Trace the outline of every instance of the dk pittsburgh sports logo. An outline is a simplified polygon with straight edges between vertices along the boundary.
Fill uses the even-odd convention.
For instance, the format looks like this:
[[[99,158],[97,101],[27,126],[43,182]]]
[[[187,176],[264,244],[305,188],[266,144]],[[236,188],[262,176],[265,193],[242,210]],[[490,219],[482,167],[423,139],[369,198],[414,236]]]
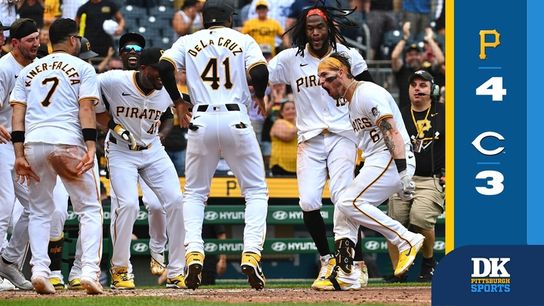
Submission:
[[[470,281],[471,292],[478,293],[507,293],[511,291],[511,281],[509,272],[507,271],[506,264],[510,262],[510,258],[471,258],[473,268]]]

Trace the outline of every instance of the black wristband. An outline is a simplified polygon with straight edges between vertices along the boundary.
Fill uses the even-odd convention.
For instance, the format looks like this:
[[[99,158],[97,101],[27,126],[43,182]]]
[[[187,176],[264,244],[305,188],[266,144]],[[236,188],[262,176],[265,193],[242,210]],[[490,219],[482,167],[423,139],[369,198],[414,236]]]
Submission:
[[[83,128],[82,131],[84,141],[96,141],[97,137],[97,129],[95,128]]]
[[[113,118],[111,118],[108,123],[108,128],[112,130],[114,130],[117,124],[114,122]]]
[[[399,173],[405,170],[406,170],[407,166],[406,159],[394,159],[397,169]]]
[[[11,139],[12,143],[17,143],[19,142],[24,143],[25,137],[25,131],[12,131],[11,135]]]

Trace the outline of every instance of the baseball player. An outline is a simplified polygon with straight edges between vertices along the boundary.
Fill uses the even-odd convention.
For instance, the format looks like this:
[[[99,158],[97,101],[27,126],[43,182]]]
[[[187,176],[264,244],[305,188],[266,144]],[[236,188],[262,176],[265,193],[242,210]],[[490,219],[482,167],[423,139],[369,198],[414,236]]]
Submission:
[[[247,275],[251,287],[259,290],[265,287],[265,279],[260,263],[265,234],[268,197],[262,155],[247,112],[251,97],[247,83],[246,68],[251,78],[261,112],[265,114],[263,98],[268,80],[268,73],[265,60],[255,40],[230,28],[234,9],[229,1],[207,0],[203,8],[204,29],[190,35],[182,37],[166,52],[161,60],[161,77],[170,96],[175,103],[182,126],[189,126],[186,162],[186,182],[184,204],[185,227],[187,232],[185,243],[187,248],[186,259],[187,270],[186,283],[188,288],[195,289],[200,285],[204,256],[202,233],[205,203],[208,196],[212,177],[221,156],[225,158],[237,178],[246,201],[244,238],[244,246],[241,262],[241,271]],[[184,103],[176,87],[174,72],[174,68],[186,70],[190,95],[193,105],[192,121],[188,124],[188,105]]]
[[[167,239],[166,230],[166,213],[163,206],[157,197],[140,176],[138,180],[143,194],[142,200],[148,212],[149,238],[149,245],[151,257],[150,262],[150,269],[152,274],[159,276],[165,272],[165,261],[164,252],[166,248]],[[146,44],[143,36],[137,33],[126,33],[121,36],[119,43],[119,53],[123,63],[123,70],[139,70],[139,61],[141,53]],[[167,134],[167,130],[171,129],[172,123],[169,119],[174,117],[169,108],[161,116],[159,135]],[[112,207],[117,204],[117,198],[114,192],[110,192]],[[113,226],[114,222],[110,224]]]
[[[30,216],[28,232],[32,254],[32,284],[37,293],[44,294],[55,293],[55,289],[48,279],[51,272],[49,267],[50,261],[47,251],[52,215],[55,209],[52,193],[58,175],[62,180],[70,196],[76,212],[80,218],[80,233],[83,252],[82,257],[83,268],[81,282],[88,294],[99,294],[103,292],[98,279],[100,258],[102,243],[102,209],[99,202],[96,181],[92,171],[86,171],[92,168],[95,158],[96,128],[94,106],[98,99],[98,90],[94,68],[89,64],[74,56],[79,54],[81,45],[80,38],[77,34],[77,24],[72,19],[58,19],[50,27],[50,39],[55,52],[25,67],[20,73],[10,99],[13,110],[13,131],[11,136],[16,156],[15,169],[19,178],[27,182],[30,196],[29,204]]]
[[[178,177],[173,164],[164,149],[158,135],[161,114],[169,108],[172,103],[160,80],[157,66],[163,50],[156,48],[143,49],[140,58],[140,66],[138,71],[125,71],[115,70],[104,73],[98,76],[99,83],[104,103],[108,105],[109,113],[99,112],[98,119],[101,124],[110,128],[106,144],[106,150],[111,186],[117,198],[117,207],[112,204],[112,219],[111,234],[113,246],[113,254],[111,260],[111,272],[112,280],[111,289],[131,289],[135,287],[130,262],[130,243],[133,226],[139,211],[137,183],[138,177],[142,178],[145,182],[158,197],[166,212],[167,226],[167,234],[169,238],[169,259],[166,286],[170,288],[185,288],[183,273],[184,265],[183,257],[185,252],[183,242],[185,235],[183,223],[182,194]]]
[[[322,60],[318,67],[320,85],[335,99],[342,98],[348,103],[351,124],[358,137],[359,147],[362,151],[365,162],[358,175],[342,194],[335,208],[343,213],[344,218],[335,220],[335,239],[338,250],[336,258],[337,266],[329,278],[317,283],[316,288],[320,290],[348,290],[358,286],[357,276],[353,272],[353,255],[359,226],[364,226],[378,232],[399,249],[399,258],[394,274],[401,275],[409,269],[424,241],[424,236],[410,232],[402,225],[385,214],[377,207],[394,193],[405,199],[412,198],[415,187],[412,178],[415,168],[415,160],[408,135],[398,107],[391,95],[383,88],[371,82],[360,82],[354,79],[351,73],[352,69],[348,57],[340,53],[334,53]]]
[[[349,24],[343,12],[333,8],[323,6],[321,2],[317,1],[318,6],[305,9],[293,28],[287,31],[292,31],[294,47],[281,52],[269,62],[270,80],[272,84],[283,83],[292,86],[297,116],[296,121],[298,132],[297,179],[300,198],[299,204],[303,212],[304,222],[320,254],[321,269],[311,288],[316,286],[317,282],[329,276],[335,264],[335,258],[328,245],[325,225],[320,211],[324,186],[328,177],[332,203],[337,204],[341,194],[353,179],[356,156],[356,138],[349,123],[348,108],[342,99],[332,100],[318,84],[317,67],[321,59],[328,56],[333,50],[348,53],[353,61],[351,73],[358,80],[372,81],[365,61],[356,50],[349,49],[337,41],[345,41],[333,23]],[[361,276],[361,286],[366,286],[368,279],[368,272],[362,261],[362,251],[359,244],[356,248],[357,271]],[[341,218],[336,209],[334,219]],[[336,221],[333,231],[336,232]]]
[[[20,289],[32,290],[32,284],[26,280],[20,271],[28,243],[28,224],[29,216],[28,203],[29,199],[27,185],[16,181],[14,169],[15,156],[12,143],[7,143],[10,138],[9,133],[11,129],[12,109],[9,105],[9,95],[13,88],[20,70],[34,60],[37,54],[37,47],[40,43],[37,39],[38,31],[34,21],[27,19],[19,19],[13,25],[10,31],[12,38],[13,50],[0,60],[0,78],[4,85],[0,89],[0,130],[4,131],[5,144],[0,144],[0,191],[0,207],[3,211],[0,215],[0,235],[4,236],[15,202],[19,202],[23,207],[22,211],[16,223],[8,246],[2,250],[2,260],[0,260],[0,275],[8,279]],[[52,217],[51,240],[48,250],[60,250],[57,246],[61,243],[68,199],[67,191],[57,178],[57,183],[53,192],[54,200],[58,205]],[[62,257],[60,252],[50,252],[52,273],[50,280],[57,288],[64,287],[60,270]]]

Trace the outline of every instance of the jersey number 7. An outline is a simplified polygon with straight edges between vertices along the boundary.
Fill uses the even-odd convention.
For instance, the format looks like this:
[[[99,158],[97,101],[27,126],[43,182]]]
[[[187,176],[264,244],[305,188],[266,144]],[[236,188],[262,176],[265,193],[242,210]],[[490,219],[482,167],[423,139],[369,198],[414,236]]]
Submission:
[[[58,85],[59,81],[60,80],[56,77],[49,77],[51,78],[46,78],[42,81],[42,85],[46,85],[51,82],[53,83],[52,87],[49,90],[44,100],[41,101],[42,106],[47,107],[51,104],[51,101],[50,100]]]

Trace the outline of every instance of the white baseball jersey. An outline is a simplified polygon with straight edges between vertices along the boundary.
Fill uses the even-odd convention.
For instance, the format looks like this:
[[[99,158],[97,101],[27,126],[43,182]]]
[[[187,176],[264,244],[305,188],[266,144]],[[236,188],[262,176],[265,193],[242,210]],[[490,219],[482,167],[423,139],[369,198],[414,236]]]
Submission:
[[[16,81],[20,71],[25,67],[16,61],[11,52],[0,58],[0,78],[2,81],[2,86],[0,86],[0,125],[3,125],[7,130],[11,132],[12,124],[12,109],[9,104],[9,99],[11,92],[15,86]]]
[[[40,143],[77,145],[84,146],[81,124],[79,118],[79,102],[88,99],[98,100],[98,90],[95,70],[90,64],[76,57],[63,52],[56,52],[34,62],[25,67],[20,73],[10,99],[11,103],[18,103],[25,104],[27,108],[25,119],[25,143]]]
[[[269,62],[270,83],[282,83],[291,85],[295,97],[297,117],[296,122],[298,130],[298,143],[303,142],[319,134],[326,128],[333,133],[341,134],[355,141],[348,119],[348,109],[344,102],[334,101],[320,85],[317,69],[321,59],[314,56],[307,46],[304,52],[304,56],[296,55],[298,48],[291,48],[281,52]],[[337,44],[337,52],[347,52],[351,59],[352,75],[358,75],[367,69],[367,64],[360,54],[355,49],[349,49],[341,44]]]
[[[357,134],[359,147],[363,152],[363,159],[376,153],[388,150],[383,138],[383,134],[377,124],[380,120],[393,117],[395,121],[396,126],[402,137],[406,148],[410,148],[410,141],[402,116],[396,103],[390,93],[382,87],[371,82],[360,82],[357,87],[349,104],[350,118],[354,132]]]
[[[237,103],[249,106],[251,102],[251,96],[247,83],[246,71],[230,68],[244,66],[247,70],[259,63],[267,63],[257,43],[250,36],[226,27],[216,27],[198,31],[190,35],[183,36],[175,42],[171,49],[165,51],[162,58],[170,61],[179,69],[185,69],[188,76],[200,76],[202,82],[194,82],[189,87],[189,91],[193,104],[214,104]],[[217,48],[206,48],[213,45]],[[228,102],[224,99],[229,96]]]
[[[111,70],[98,76],[98,81],[104,101],[109,104],[109,111],[116,123],[120,124],[133,135],[139,146],[147,146],[158,139],[158,132],[160,125],[160,117],[172,104],[170,97],[165,89],[155,90],[147,95],[138,87],[136,80],[136,71]],[[102,108],[98,107],[97,113],[102,112]]]

